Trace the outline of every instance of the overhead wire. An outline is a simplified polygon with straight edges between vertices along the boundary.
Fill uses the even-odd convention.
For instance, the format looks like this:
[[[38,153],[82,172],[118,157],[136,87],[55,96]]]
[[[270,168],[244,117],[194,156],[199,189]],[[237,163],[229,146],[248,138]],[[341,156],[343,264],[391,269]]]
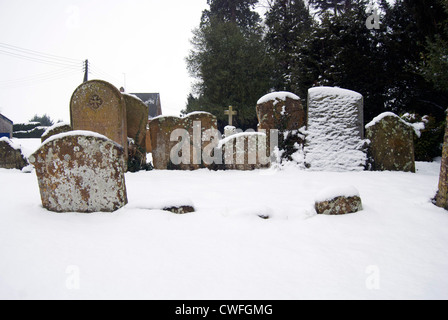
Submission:
[[[49,54],[40,52],[11,45],[3,43],[0,42],[0,47],[2,47],[5,49],[16,51],[30,55],[35,56],[39,56],[39,57],[51,60],[56,60],[61,62],[70,63],[78,63],[82,60],[76,59]]]

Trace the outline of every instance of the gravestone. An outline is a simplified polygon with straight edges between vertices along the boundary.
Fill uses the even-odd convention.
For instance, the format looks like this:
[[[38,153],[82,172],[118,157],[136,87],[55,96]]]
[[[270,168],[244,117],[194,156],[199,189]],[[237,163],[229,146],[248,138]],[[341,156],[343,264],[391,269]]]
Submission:
[[[79,212],[83,213],[102,212],[113,212],[127,204],[127,197],[124,174],[124,148],[106,137],[93,132],[83,131],[74,131],[53,136],[44,143],[29,159],[36,169],[39,185],[42,203],[46,209],[56,212]]]
[[[27,161],[23,155],[20,147],[13,143],[10,139],[6,137],[2,137],[0,140],[0,168],[7,169],[17,169],[21,170],[28,165]]]
[[[119,90],[111,84],[107,82],[99,80],[93,80],[81,84],[74,92],[71,98],[70,107],[71,123],[73,130],[84,130],[96,132],[105,136],[119,144],[124,148],[126,161],[128,152],[127,147],[127,131],[126,108],[125,102],[123,97]]]
[[[248,171],[258,169],[269,168],[271,164],[270,161],[270,157],[266,157],[266,133],[246,132],[244,133],[235,133],[228,136],[219,142],[218,149],[222,150],[223,161],[222,162],[223,166],[222,168],[226,170],[233,170]]]
[[[70,124],[63,122],[59,123],[58,123],[48,128],[43,134],[41,138],[41,142],[43,143],[44,142],[51,137],[55,135],[63,133],[72,131],[74,129],[72,129]]]
[[[146,146],[146,130],[148,119],[149,109],[140,99],[135,96],[127,94],[123,94],[126,106],[127,130],[127,137],[133,140],[131,142],[128,146],[129,159],[128,163],[136,165],[141,168],[142,166],[146,164],[146,155],[147,151]]]
[[[369,155],[369,160],[373,171],[394,171],[415,172],[414,139],[414,128],[392,112],[386,112],[377,117],[366,126],[366,138],[370,140]]]
[[[321,171],[361,171],[365,169],[367,157],[365,149],[367,144],[364,139],[363,116],[363,96],[355,92],[339,88],[321,87],[309,89],[308,104],[308,123],[306,133],[305,156],[306,166],[312,170]]]
[[[202,153],[205,147],[210,144],[206,141],[202,141],[206,131],[217,131],[217,118],[211,114],[206,112],[195,112],[188,115],[184,118],[165,116],[160,116],[151,120],[149,124],[154,168],[161,170],[169,169],[194,170],[206,167],[202,159]],[[173,163],[172,158],[179,158],[181,155],[183,159],[181,163]]]
[[[287,92],[275,92],[266,95],[258,101],[256,109],[259,122],[259,129],[263,129],[268,131],[272,129],[277,129],[281,131],[288,130],[297,130],[306,125],[305,112],[299,97],[293,93]]]
[[[269,145],[267,149],[268,154],[272,154],[271,143],[277,144],[272,139],[278,142],[278,147],[282,154],[282,158],[277,160],[281,162],[284,160],[291,160],[294,153],[301,153],[303,158],[303,153],[304,137],[298,130],[306,125],[306,119],[305,110],[302,105],[300,98],[295,94],[288,92],[273,92],[262,97],[257,103],[256,109],[259,122],[258,128],[259,132],[264,132],[267,136],[267,141]],[[272,134],[278,134],[278,137],[273,137]]]

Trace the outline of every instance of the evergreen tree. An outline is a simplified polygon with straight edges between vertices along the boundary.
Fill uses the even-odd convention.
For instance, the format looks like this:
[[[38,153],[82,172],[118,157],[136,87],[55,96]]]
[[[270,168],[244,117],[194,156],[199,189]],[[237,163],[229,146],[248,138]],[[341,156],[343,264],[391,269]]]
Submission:
[[[313,22],[311,15],[303,0],[275,0],[270,10],[266,16],[266,21],[267,29],[266,40],[268,44],[269,54],[273,62],[273,86],[276,91],[293,91],[294,84],[292,82],[292,73],[293,67],[296,63],[298,46],[308,38]]]
[[[36,122],[40,123],[41,126],[48,126],[48,127],[53,125],[54,123],[54,122],[51,118],[51,117],[46,114],[42,115],[44,116],[39,116],[36,114],[31,120],[30,118],[30,122]]]
[[[325,12],[330,10],[334,12],[335,16],[336,14],[341,13],[350,9],[352,4],[352,0],[309,0],[309,3],[318,10],[321,14]]]
[[[194,47],[187,59],[188,69],[191,75],[198,80],[195,86],[196,96],[190,95],[185,113],[196,111],[207,111],[217,116],[220,130],[227,123],[227,118],[223,112],[231,105],[239,112],[234,123],[242,129],[256,128],[257,122],[255,107],[257,100],[270,89],[270,64],[267,55],[259,16],[251,9],[256,1],[243,0],[235,1],[209,0],[210,10],[205,10],[200,27],[194,31],[192,43]]]

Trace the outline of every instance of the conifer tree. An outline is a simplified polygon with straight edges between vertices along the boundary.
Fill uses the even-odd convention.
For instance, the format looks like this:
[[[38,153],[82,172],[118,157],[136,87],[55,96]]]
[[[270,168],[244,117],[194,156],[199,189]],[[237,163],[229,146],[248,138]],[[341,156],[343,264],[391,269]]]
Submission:
[[[192,42],[194,48],[187,58],[188,69],[191,75],[197,79],[194,95],[190,95],[185,113],[196,111],[208,111],[217,116],[220,129],[227,124],[227,118],[224,114],[224,110],[232,106],[239,112],[234,124],[243,129],[251,128],[256,129],[257,123],[255,108],[257,100],[270,89],[270,64],[268,59],[259,15],[251,9],[257,1],[249,0],[234,0],[230,1],[216,0],[209,0],[210,9],[203,12],[201,23],[199,28],[195,30]]]

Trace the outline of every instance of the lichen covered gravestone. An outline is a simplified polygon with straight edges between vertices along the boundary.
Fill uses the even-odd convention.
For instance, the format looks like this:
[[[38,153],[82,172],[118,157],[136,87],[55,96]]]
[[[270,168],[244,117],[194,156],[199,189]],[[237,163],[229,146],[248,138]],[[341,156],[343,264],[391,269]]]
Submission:
[[[318,214],[331,215],[342,215],[346,214],[355,213],[363,210],[362,201],[358,190],[350,185],[346,187],[336,187],[327,188],[322,191],[318,195],[315,200],[315,209]]]
[[[112,140],[93,132],[83,131],[74,131],[53,136],[44,143],[29,159],[36,169],[43,206],[50,211],[59,212],[79,212],[83,213],[102,212],[113,212],[127,204],[127,197],[124,174],[124,149]]]
[[[23,155],[20,147],[15,144],[9,139],[6,137],[2,137],[0,140],[0,168],[9,169],[17,169],[21,170],[28,165],[27,161]]]
[[[312,170],[321,171],[361,171],[365,169],[367,157],[366,152],[366,142],[364,138],[363,107],[363,96],[355,92],[339,88],[321,87],[309,89],[308,104],[308,120],[306,142],[304,150],[306,158],[306,166]]]
[[[149,125],[152,149],[153,163],[155,169],[163,170],[168,169],[193,170],[206,167],[202,158],[203,149],[211,143],[203,140],[207,131],[217,131],[217,118],[210,113],[202,112],[195,112],[188,115],[184,118],[165,116],[160,116],[152,119]],[[175,163],[172,158],[176,158],[177,160],[181,160],[181,163]]]
[[[73,130],[84,130],[96,132],[105,136],[119,144],[124,148],[126,160],[127,158],[127,131],[126,108],[124,99],[120,91],[110,83],[99,80],[93,80],[81,84],[74,92],[71,99],[70,106],[71,123]]]
[[[129,165],[140,167],[146,163],[146,126],[147,128],[149,110],[146,104],[134,95],[123,94],[126,106],[127,130],[127,137],[134,141],[129,146]]]
[[[72,131],[73,130],[70,124],[69,123],[61,122],[60,122],[48,128],[43,134],[41,138],[41,142],[43,143],[44,142],[51,137],[55,135],[63,133]]]
[[[377,171],[394,171],[415,172],[414,139],[414,128],[392,112],[386,112],[377,117],[366,126],[366,137],[370,140],[369,155],[369,159],[371,163],[372,170]]]

